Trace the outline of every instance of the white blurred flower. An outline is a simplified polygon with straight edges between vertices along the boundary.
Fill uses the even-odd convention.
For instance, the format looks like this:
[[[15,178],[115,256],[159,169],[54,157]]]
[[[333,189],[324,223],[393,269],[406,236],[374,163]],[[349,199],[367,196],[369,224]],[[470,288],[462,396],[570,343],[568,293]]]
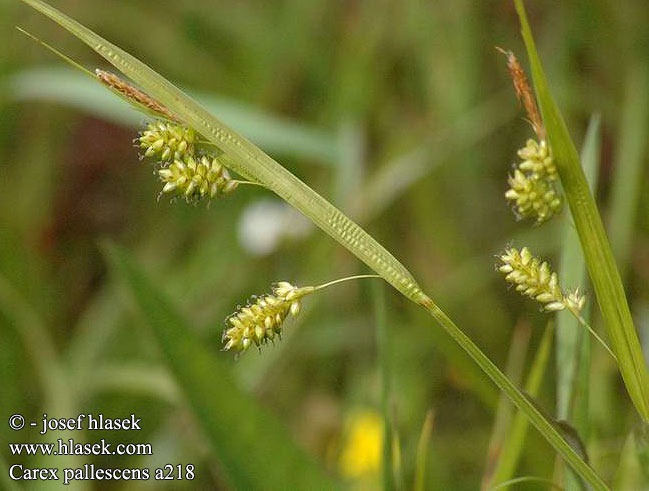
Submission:
[[[301,214],[296,210],[283,202],[267,199],[263,199],[252,203],[245,208],[239,221],[238,232],[239,242],[246,251],[253,255],[261,256],[271,254],[283,239],[290,238],[295,239],[305,237],[312,228],[311,223]]]

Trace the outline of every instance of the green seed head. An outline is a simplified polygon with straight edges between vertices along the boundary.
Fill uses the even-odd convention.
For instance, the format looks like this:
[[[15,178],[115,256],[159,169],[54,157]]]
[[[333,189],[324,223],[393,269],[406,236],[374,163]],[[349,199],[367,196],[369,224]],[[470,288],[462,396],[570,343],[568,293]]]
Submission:
[[[239,307],[226,321],[227,325],[223,333],[224,350],[239,353],[244,351],[254,344],[259,347],[281,336],[283,323],[289,315],[297,316],[301,308],[301,298],[316,291],[314,287],[307,287],[299,288],[287,282],[283,281],[273,285],[272,293],[259,297],[255,297],[244,307]]]
[[[560,287],[556,272],[552,272],[548,263],[532,255],[528,248],[524,247],[520,252],[514,248],[508,248],[499,258],[502,263],[497,269],[505,275],[505,281],[515,286],[516,291],[532,298],[543,304],[546,311],[559,311],[567,308],[574,311],[580,311],[585,303],[585,296],[580,294],[578,289],[571,293],[565,294]]]

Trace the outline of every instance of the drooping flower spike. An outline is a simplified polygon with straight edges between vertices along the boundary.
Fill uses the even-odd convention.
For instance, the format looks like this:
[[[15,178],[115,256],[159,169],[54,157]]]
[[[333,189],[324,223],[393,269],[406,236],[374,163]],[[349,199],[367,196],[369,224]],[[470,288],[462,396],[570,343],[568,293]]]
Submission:
[[[578,289],[571,295],[565,295],[560,286],[556,272],[552,272],[548,263],[532,255],[526,246],[520,251],[513,247],[506,249],[504,254],[499,257],[503,264],[499,266],[499,271],[505,275],[505,281],[515,285],[515,289],[522,294],[533,298],[544,305],[544,309],[548,311],[562,310],[571,307],[579,311],[583,308],[585,297],[578,294]]]
[[[618,360],[611,350],[580,314],[586,302],[586,298],[577,288],[572,292],[565,292],[560,286],[557,273],[552,271],[548,262],[534,256],[526,246],[520,250],[509,246],[499,258],[501,262],[498,266],[498,270],[505,275],[505,281],[515,286],[516,291],[523,295],[534,299],[543,305],[543,309],[548,312],[567,310],[582,324],[611,355],[614,359]]]
[[[226,319],[226,324],[222,338],[224,351],[232,351],[237,354],[245,351],[253,345],[260,347],[269,342],[273,342],[276,337],[281,338],[284,323],[289,315],[295,317],[301,312],[301,298],[338,283],[354,279],[369,278],[379,278],[379,275],[359,275],[340,279],[317,286],[298,287],[286,281],[281,281],[272,286],[272,293],[257,297],[253,296],[245,307],[240,307]]]

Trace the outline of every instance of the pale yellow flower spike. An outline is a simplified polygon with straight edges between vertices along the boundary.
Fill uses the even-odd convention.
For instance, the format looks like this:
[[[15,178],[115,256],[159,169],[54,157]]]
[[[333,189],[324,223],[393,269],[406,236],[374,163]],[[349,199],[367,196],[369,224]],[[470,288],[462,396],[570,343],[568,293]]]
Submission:
[[[221,165],[216,157],[209,158],[205,156],[198,158],[190,156],[182,160],[176,160],[168,166],[157,170],[159,177],[165,183],[162,193],[175,193],[183,197],[189,202],[193,202],[208,198],[213,199],[232,192],[236,189],[240,181],[233,180],[225,167]]]
[[[332,281],[318,286],[297,287],[286,281],[279,282],[273,286],[272,293],[259,297],[253,296],[250,302],[244,307],[240,307],[226,319],[227,325],[223,333],[224,351],[231,351],[238,353],[245,351],[253,344],[258,347],[269,342],[273,342],[276,336],[281,337],[283,323],[289,315],[296,316],[301,312],[301,299],[305,296],[338,283],[354,279],[369,278],[379,278],[379,275],[358,275]]]
[[[547,262],[533,256],[526,246],[520,251],[512,247],[506,249],[505,253],[499,258],[502,263],[497,269],[505,275],[505,281],[514,285],[516,290],[523,295],[528,296],[541,303],[546,311],[555,311],[568,310],[597,340],[617,361],[616,357],[608,346],[581,316],[580,312],[585,305],[586,297],[577,290],[570,293],[564,293],[560,286],[556,272],[551,271],[550,266]]]
[[[191,128],[178,123],[160,120],[148,124],[135,141],[144,152],[143,156],[157,159],[155,166],[157,175],[164,184],[161,194],[170,194],[182,197],[189,203],[197,203],[202,200],[214,199],[231,193],[241,184],[260,185],[254,182],[233,179],[222,162],[224,156],[214,149],[195,149],[204,143],[198,134]]]

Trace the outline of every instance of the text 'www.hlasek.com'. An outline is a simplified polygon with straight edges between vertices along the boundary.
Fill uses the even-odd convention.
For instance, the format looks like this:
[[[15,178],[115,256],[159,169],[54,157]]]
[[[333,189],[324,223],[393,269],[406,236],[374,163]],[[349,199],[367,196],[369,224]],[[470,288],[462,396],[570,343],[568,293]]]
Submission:
[[[48,442],[42,441],[8,443],[11,457],[24,462],[29,462],[30,457],[41,457],[38,461],[43,462],[42,457],[71,456],[127,456],[154,455],[151,443],[128,443],[109,441],[103,438],[93,439],[100,432],[110,432],[111,436],[125,432],[138,431],[142,429],[141,419],[132,414],[125,418],[113,418],[100,414],[80,414],[73,418],[59,417],[51,417],[45,414],[37,421],[28,421],[20,414],[13,414],[9,419],[9,427],[15,431],[34,428],[34,440],[44,440],[54,434],[65,432],[65,437]],[[15,481],[58,481],[66,485],[74,481],[97,480],[107,481],[194,480],[194,465],[183,463],[168,463],[158,467],[146,467],[128,468],[99,466],[92,463],[82,463],[72,466],[57,466],[49,467],[41,465],[36,467],[23,463],[9,462],[8,467],[9,478]],[[73,432],[80,432],[76,440],[73,436]]]

